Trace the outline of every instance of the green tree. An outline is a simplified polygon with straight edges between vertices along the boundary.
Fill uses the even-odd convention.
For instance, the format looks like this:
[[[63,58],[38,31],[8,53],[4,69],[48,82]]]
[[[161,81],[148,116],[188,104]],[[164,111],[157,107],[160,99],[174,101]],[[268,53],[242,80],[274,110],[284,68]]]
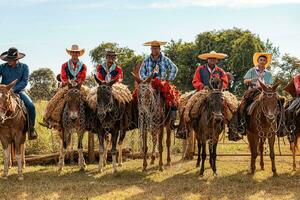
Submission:
[[[41,100],[48,100],[52,97],[55,92],[57,88],[57,84],[56,81],[55,76],[52,70],[48,68],[41,68],[37,70],[36,70],[31,73],[29,77],[30,89],[28,90],[29,94],[34,101]]]

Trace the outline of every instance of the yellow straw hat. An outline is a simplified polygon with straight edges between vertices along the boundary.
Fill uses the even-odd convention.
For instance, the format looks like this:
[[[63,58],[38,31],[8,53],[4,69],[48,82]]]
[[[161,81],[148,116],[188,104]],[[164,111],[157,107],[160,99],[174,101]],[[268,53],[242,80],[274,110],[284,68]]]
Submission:
[[[80,52],[80,55],[78,56],[82,56],[84,54],[85,50],[85,49],[80,48],[79,45],[75,44],[70,47],[72,48],[67,48],[66,50],[69,55],[71,55],[71,52]]]
[[[267,62],[265,66],[266,69],[270,64],[272,59],[272,54],[268,53],[267,53],[258,52],[253,55],[253,60],[254,66],[257,66],[258,65],[258,61],[259,57],[264,56],[267,58]]]
[[[162,46],[168,43],[164,41],[160,41],[154,40],[155,41],[150,41],[143,44],[145,46]]]
[[[210,58],[221,59],[223,59],[227,57],[227,54],[222,53],[218,53],[214,51],[209,52],[211,53],[206,53],[198,55],[198,59],[199,58],[203,60],[206,60]]]

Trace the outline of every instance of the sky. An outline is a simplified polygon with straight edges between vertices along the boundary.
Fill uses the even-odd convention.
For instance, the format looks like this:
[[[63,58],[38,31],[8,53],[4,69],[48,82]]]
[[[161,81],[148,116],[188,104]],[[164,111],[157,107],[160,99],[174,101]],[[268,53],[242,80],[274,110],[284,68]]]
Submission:
[[[27,56],[21,61],[27,63],[32,71],[42,67],[49,67],[57,74],[60,70],[61,64],[69,59],[65,49],[73,44],[77,44],[86,49],[86,53],[81,58],[91,71],[93,64],[88,52],[102,42],[116,42],[122,47],[129,47],[139,54],[150,54],[150,47],[143,47],[143,43],[152,40],[163,40],[168,41],[172,40],[194,41],[197,34],[207,31],[226,29],[236,27],[249,30],[258,35],[265,41],[269,39],[274,45],[279,47],[281,54],[288,53],[293,56],[300,58],[300,0],[189,0],[112,0],[0,0],[0,51],[3,52],[13,46],[18,48],[20,52],[24,52]]]

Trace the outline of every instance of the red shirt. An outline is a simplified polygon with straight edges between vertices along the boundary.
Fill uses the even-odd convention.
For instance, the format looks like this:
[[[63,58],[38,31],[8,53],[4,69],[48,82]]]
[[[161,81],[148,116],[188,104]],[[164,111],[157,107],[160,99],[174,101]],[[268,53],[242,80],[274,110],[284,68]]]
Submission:
[[[70,72],[68,68],[68,62],[67,62],[63,64],[61,68],[61,79],[62,83],[67,83],[69,79],[73,79],[74,78],[72,74]],[[84,65],[83,63],[82,68],[79,72],[76,77],[76,82],[80,84],[81,84],[86,80],[86,76],[87,68],[85,64]],[[76,69],[77,66],[77,63],[73,63]]]
[[[118,66],[116,66],[115,69],[109,72],[111,77],[111,80],[117,80],[117,82],[122,82],[123,78],[123,75],[122,68]],[[107,76],[107,72],[104,67],[100,64],[99,64],[96,69],[96,75],[99,80],[104,82],[106,81],[105,78]]]
[[[294,82],[295,89],[298,97],[299,94],[300,96],[300,74],[296,74],[298,75],[294,76],[293,80]]]
[[[220,78],[223,82],[223,89],[227,89],[228,87],[228,79],[227,75],[224,70],[217,66],[211,71],[208,69],[207,65],[200,65],[202,66],[198,66],[195,72],[194,77],[192,83],[195,89],[198,90],[202,90],[204,86],[208,86],[210,78],[215,77],[216,77]]]

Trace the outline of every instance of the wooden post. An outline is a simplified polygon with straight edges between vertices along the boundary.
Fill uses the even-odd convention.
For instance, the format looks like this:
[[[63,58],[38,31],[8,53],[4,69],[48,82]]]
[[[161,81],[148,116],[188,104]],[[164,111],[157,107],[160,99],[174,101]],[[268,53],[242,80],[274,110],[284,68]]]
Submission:
[[[90,132],[88,134],[88,159],[89,163],[93,163],[95,160],[94,145],[94,133]]]
[[[189,137],[185,140],[183,140],[183,159],[191,160],[195,154],[195,145],[196,147],[195,135],[194,131],[193,131],[189,133]],[[188,148],[187,146],[188,144]],[[185,149],[187,148],[187,150]],[[186,153],[185,151],[186,150]]]

